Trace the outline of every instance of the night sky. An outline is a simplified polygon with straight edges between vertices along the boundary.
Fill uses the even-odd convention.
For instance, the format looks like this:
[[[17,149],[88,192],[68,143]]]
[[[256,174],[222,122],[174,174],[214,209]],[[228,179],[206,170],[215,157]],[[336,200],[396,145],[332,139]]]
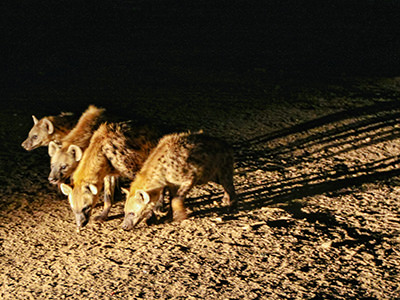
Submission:
[[[108,81],[119,81],[127,86],[132,83],[153,86],[186,84],[179,72],[219,74],[225,72],[244,74],[252,70],[261,70],[272,78],[338,76],[399,76],[400,22],[400,2],[392,0],[329,1],[227,1],[125,0],[106,1],[58,0],[2,1],[0,18],[2,37],[1,49],[2,89],[4,93],[39,88],[61,88],[101,84]]]

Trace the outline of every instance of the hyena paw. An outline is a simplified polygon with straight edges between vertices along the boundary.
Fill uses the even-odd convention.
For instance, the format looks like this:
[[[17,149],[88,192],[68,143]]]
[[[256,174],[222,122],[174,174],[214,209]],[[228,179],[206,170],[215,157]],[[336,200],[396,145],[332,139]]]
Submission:
[[[226,195],[224,195],[222,199],[222,205],[225,206],[230,206],[231,204],[230,197]]]
[[[187,212],[181,210],[179,211],[174,211],[173,214],[173,220],[176,221],[182,221],[186,219],[187,219],[188,215]]]
[[[107,215],[101,214],[96,216],[95,215],[94,220],[97,222],[103,222],[107,220]]]
[[[232,210],[233,211],[237,209],[237,199],[235,197],[231,197],[227,194],[223,196],[222,201],[223,206],[227,207],[227,210],[230,211]]]
[[[230,213],[235,212],[236,212],[238,208],[238,204],[236,199],[234,200],[229,202],[226,207],[228,212]]]

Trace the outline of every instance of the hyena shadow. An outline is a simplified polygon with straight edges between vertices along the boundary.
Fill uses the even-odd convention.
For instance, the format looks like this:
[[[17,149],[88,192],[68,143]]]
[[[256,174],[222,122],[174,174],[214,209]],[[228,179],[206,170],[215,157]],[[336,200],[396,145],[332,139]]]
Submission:
[[[282,202],[288,204],[295,200],[310,196],[332,192],[378,180],[383,180],[400,175],[398,167],[400,163],[396,148],[396,143],[400,143],[400,107],[397,101],[388,101],[373,105],[342,111],[248,140],[234,144],[235,154],[235,171],[234,182],[239,201],[238,206],[238,211],[248,211],[267,206],[272,206]],[[206,195],[187,199],[188,207],[193,211],[192,216],[197,217],[208,216],[218,214],[228,217],[227,209],[218,205],[223,195],[222,190],[217,188],[213,185],[207,185],[202,187]]]
[[[237,213],[222,205],[223,190],[220,185],[211,183],[195,188],[195,197],[189,195],[185,202],[191,212],[190,216],[195,218],[219,215],[225,218],[237,218],[240,213],[278,204],[287,204],[288,211],[296,215],[290,208],[294,200],[326,193],[333,193],[351,187],[378,180],[383,180],[400,175],[398,167],[400,163],[397,153],[387,149],[388,145],[394,145],[400,137],[400,108],[395,100],[335,113],[248,140],[239,142],[233,145],[235,153],[235,169],[234,180],[238,201]],[[164,211],[165,215],[155,220],[149,223],[161,223],[171,221],[171,217],[168,213],[169,199],[167,193]],[[124,195],[117,194],[116,202],[123,208]],[[119,219],[123,217],[123,212],[109,217],[109,219]]]

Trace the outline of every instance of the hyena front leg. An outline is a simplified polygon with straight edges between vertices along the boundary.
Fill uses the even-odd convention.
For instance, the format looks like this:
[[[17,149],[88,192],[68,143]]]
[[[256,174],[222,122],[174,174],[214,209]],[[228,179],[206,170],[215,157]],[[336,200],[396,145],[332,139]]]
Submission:
[[[176,193],[177,189],[176,187],[172,187],[172,188],[167,186],[162,189],[159,196],[157,201],[154,206],[152,210],[146,219],[147,226],[148,225],[154,224],[158,223],[161,219],[171,216],[171,204],[170,206],[171,199]],[[167,194],[168,191],[168,196]]]
[[[158,200],[155,202],[154,206],[148,214],[144,219],[147,225],[155,224],[158,223],[158,217],[162,217],[166,215],[165,214],[162,210],[163,210],[165,194],[165,188],[159,192]]]
[[[173,185],[164,187],[162,194],[153,210],[156,214],[160,216],[164,216],[171,215],[172,213],[172,207],[171,203],[172,199],[176,196],[179,186],[171,186]]]
[[[116,182],[116,180],[114,176],[109,175],[104,178],[104,205],[103,210],[100,215],[96,216],[94,219],[97,221],[104,221],[107,219],[109,211],[110,211],[114,198],[114,194]]]
[[[164,187],[162,191],[161,190],[160,195],[153,209],[153,212],[158,216],[164,216],[168,214],[168,208],[166,211],[166,208],[168,205],[170,201],[170,199],[168,200],[166,194],[168,189],[169,193],[169,198],[172,198],[171,197],[171,192],[169,188],[170,187]]]
[[[192,188],[194,186],[194,182],[193,181],[189,181],[182,184],[181,184],[176,193],[173,197],[171,201],[171,206],[173,214],[173,219],[177,221],[180,221],[186,219],[188,215],[187,211],[184,204],[184,201],[188,193]]]

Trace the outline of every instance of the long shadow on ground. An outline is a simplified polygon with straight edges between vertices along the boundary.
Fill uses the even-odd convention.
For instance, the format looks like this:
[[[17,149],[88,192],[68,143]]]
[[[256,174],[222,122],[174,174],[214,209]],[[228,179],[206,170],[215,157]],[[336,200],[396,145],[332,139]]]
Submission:
[[[339,228],[351,238],[331,244],[334,247],[363,244],[374,257],[377,264],[381,262],[374,251],[374,246],[381,244],[385,236],[381,233],[353,228],[345,222],[340,221],[330,212],[307,213],[302,210],[303,204],[295,200],[322,194],[337,193],[369,183],[386,180],[400,175],[400,157],[395,153],[384,151],[386,142],[393,142],[400,138],[400,106],[396,100],[340,112],[326,116],[279,131],[239,143],[235,147],[237,156],[236,167],[236,188],[239,195],[239,211],[250,211],[263,207],[279,204],[296,219],[306,219],[309,223],[318,224],[329,235],[329,228]],[[212,205],[222,197],[222,192],[206,196],[188,199],[188,206],[194,210],[193,215],[199,217],[215,213],[224,215],[226,209]],[[291,226],[280,220],[268,222],[271,227]],[[376,155],[357,158],[357,154],[365,151],[376,152]],[[236,215],[225,215],[224,219],[236,218]],[[347,160],[345,155],[353,151],[351,159]]]

